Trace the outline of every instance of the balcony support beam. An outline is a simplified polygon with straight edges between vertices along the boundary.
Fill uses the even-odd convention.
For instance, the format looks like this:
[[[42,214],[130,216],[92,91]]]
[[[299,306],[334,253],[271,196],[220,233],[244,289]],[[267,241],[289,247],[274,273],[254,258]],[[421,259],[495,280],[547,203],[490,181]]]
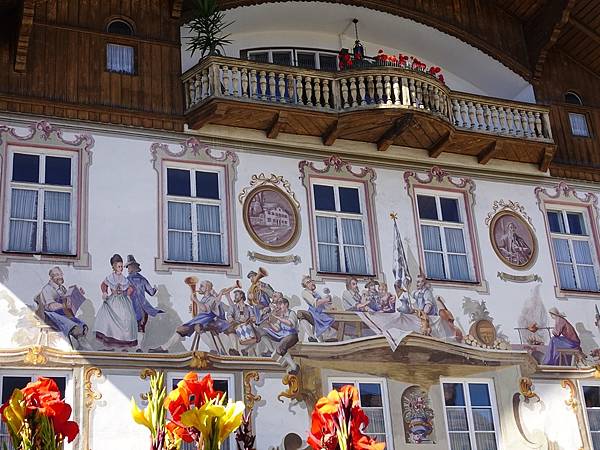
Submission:
[[[378,151],[386,151],[392,145],[394,141],[409,129],[414,123],[414,113],[407,113],[399,119],[397,119],[394,123],[380,138],[377,143],[377,147]]]
[[[502,148],[502,143],[498,141],[493,141],[485,146],[481,152],[477,155],[478,163],[484,165],[485,165],[499,153]]]
[[[221,119],[225,117],[228,109],[227,105],[220,103],[216,103],[209,106],[205,110],[200,112],[197,116],[195,116],[193,121],[191,127],[195,129],[200,129],[205,125],[211,122]]]
[[[35,0],[24,0],[23,5],[16,45],[16,50],[14,68],[16,72],[22,73],[26,71],[29,45],[32,31],[35,11]]]
[[[554,147],[546,147],[539,166],[541,172],[547,172],[549,169],[555,153],[556,151],[556,146],[552,146]]]
[[[337,119],[325,132],[322,136],[323,145],[328,146],[332,146],[335,142],[342,130],[342,126],[343,124],[341,120]]]
[[[453,137],[453,131],[448,131],[442,135],[428,150],[429,154],[429,157],[434,158],[438,158],[444,151],[452,141]]]
[[[288,115],[286,111],[281,111],[277,113],[270,127],[266,132],[267,138],[272,139],[276,139],[281,131],[282,126],[288,123]]]

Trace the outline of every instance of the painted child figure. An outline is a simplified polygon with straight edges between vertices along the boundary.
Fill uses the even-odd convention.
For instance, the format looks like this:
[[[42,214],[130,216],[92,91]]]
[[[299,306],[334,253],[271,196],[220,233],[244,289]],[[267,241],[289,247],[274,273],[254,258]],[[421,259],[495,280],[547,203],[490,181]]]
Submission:
[[[146,294],[152,296],[156,295],[157,290],[156,286],[151,286],[149,282],[141,273],[141,267],[132,254],[127,256],[125,267],[128,271],[128,275],[127,279],[134,290],[131,298],[136,317],[138,331],[137,336],[138,347],[135,352],[142,352],[142,343],[145,333],[147,322],[149,316],[154,317],[163,311],[152,306],[146,297]]]

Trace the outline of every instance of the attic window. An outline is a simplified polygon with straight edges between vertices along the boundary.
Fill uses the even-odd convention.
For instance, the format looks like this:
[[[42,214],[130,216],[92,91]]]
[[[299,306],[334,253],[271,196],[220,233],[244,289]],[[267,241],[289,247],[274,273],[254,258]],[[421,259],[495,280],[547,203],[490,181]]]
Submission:
[[[583,103],[581,97],[575,93],[571,91],[568,91],[565,95],[565,102],[568,103],[580,106],[583,106]]]
[[[116,34],[128,36],[132,36],[134,34],[132,26],[127,22],[123,20],[117,19],[110,22],[107,27],[107,32],[112,34]]]
[[[132,75],[135,73],[135,48],[129,45],[123,45],[117,37],[114,42],[108,42],[106,48],[106,71]],[[119,19],[115,19],[108,24],[106,28],[107,32],[111,34],[123,36],[133,36],[134,32],[133,27],[128,22]]]

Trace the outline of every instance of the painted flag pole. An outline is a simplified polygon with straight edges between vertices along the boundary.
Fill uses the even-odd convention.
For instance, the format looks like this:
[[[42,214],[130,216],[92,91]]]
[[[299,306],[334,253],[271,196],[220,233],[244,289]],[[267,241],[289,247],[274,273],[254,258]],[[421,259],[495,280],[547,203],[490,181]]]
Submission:
[[[405,251],[402,243],[402,239],[398,228],[397,221],[398,217],[396,213],[391,213],[390,216],[394,223],[394,236],[393,259],[393,272],[395,279],[395,285],[396,285],[407,291],[412,280],[409,269]]]

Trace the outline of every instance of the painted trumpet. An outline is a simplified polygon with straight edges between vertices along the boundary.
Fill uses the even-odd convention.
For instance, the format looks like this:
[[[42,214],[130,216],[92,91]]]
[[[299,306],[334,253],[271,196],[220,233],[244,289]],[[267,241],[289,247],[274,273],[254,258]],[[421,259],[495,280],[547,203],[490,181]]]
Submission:
[[[223,295],[227,294],[236,289],[241,289],[242,287],[240,281],[241,280],[236,280],[235,284],[233,286],[221,289],[221,290],[219,293],[219,295]]]
[[[197,299],[196,292],[197,292],[198,278],[194,276],[189,276],[184,279],[184,283],[190,287],[192,293],[191,300],[191,313],[194,318],[198,313],[198,308],[196,300]]]

